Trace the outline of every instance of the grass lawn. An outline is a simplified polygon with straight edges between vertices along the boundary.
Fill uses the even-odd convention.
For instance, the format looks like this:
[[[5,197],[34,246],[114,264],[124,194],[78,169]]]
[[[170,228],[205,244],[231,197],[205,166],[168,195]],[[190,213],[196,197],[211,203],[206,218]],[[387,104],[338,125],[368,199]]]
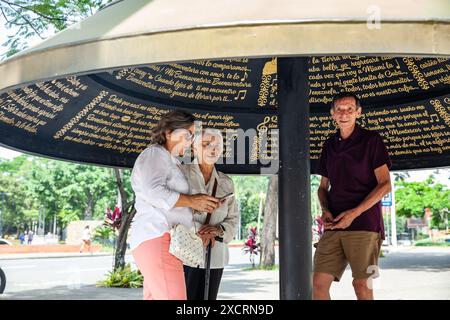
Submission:
[[[414,246],[419,246],[434,247],[432,246],[439,247],[450,247],[450,242],[438,241],[432,241],[428,239],[424,239],[424,240],[415,241]]]
[[[255,268],[248,267],[250,268],[244,268],[243,271],[252,271],[259,270],[270,271],[274,271],[279,269],[279,265],[277,264],[274,265],[269,267],[267,267],[256,265]]]

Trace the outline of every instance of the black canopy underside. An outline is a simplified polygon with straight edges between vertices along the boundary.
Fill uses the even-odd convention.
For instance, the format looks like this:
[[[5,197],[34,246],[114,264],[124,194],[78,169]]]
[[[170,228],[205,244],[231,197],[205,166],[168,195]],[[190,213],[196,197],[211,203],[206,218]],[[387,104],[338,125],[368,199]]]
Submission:
[[[256,59],[233,59],[161,65],[140,66],[89,74],[59,78],[0,93],[0,144],[29,153],[84,163],[131,168],[138,154],[149,144],[150,130],[163,114],[172,109],[185,109],[195,114],[205,127],[220,129],[224,134],[225,147],[221,170],[228,173],[255,174],[278,159],[278,137],[277,58],[260,58]],[[329,114],[331,96],[342,90],[356,93],[361,99],[364,114],[358,121],[363,127],[377,131],[383,136],[391,156],[394,170],[450,166],[450,61],[445,58],[409,58],[346,56],[318,56],[309,58],[310,146],[311,167],[314,172],[323,141],[337,130]],[[245,138],[245,158],[237,159],[237,142]],[[306,107],[299,103],[298,108]]]

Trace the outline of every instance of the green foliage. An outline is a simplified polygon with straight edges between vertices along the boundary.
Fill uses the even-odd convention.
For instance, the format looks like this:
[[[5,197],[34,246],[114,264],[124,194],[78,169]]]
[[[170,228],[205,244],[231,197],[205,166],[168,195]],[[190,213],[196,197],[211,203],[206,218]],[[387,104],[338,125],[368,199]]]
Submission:
[[[62,209],[58,214],[57,216],[61,224],[64,226],[68,225],[71,222],[80,220],[80,219],[79,215],[75,212],[66,210],[67,209]]]
[[[32,220],[37,222],[40,210],[45,216],[45,220],[49,222],[56,215],[58,227],[64,227],[71,221],[94,218],[103,219],[105,208],[116,204],[117,198],[117,189],[112,170],[107,168],[77,164],[27,156],[22,156],[9,160],[0,160],[0,191],[6,194],[3,206],[3,224],[7,233],[30,226]],[[123,173],[126,180],[125,187],[128,194],[132,193],[129,178],[130,174],[128,170]]]
[[[406,225],[407,221],[407,218],[404,216],[396,214],[396,229],[397,235],[402,234],[400,233],[408,232]],[[384,219],[385,228],[386,232],[391,230],[391,220],[390,216],[386,216],[388,217]]]
[[[410,174],[407,172],[395,172],[394,174],[393,172],[394,178],[395,183],[399,182],[404,181],[408,178],[410,178]]]
[[[44,39],[55,32],[60,31],[75,23],[80,21],[95,13],[100,7],[112,1],[113,0],[0,0],[0,13],[5,21],[5,27],[12,31],[7,37],[6,43],[1,44],[9,49],[5,56],[8,57],[27,48],[29,40],[37,38]]]
[[[318,196],[318,190],[320,183],[321,177],[318,175],[311,175],[310,181],[311,189],[311,214],[312,218],[323,215],[322,214],[322,212],[319,199]]]
[[[432,241],[428,239],[423,239],[425,240],[416,241],[414,244],[414,246],[430,247],[431,246],[446,247],[450,247],[450,242],[438,241]]]
[[[44,212],[46,220],[56,216],[58,220],[58,225],[63,227],[71,221],[84,218],[89,219],[93,218],[102,219],[106,207],[114,206],[117,193],[115,186],[115,179],[110,169],[72,164],[25,156],[21,156],[9,161],[0,161],[0,170],[2,174],[0,188],[0,192],[6,192],[12,196],[6,198],[4,221],[9,227],[22,228],[26,225],[36,220],[40,210]],[[40,38],[44,39],[92,15],[101,8],[114,0],[0,0],[0,13],[5,22],[5,28],[9,30],[6,43],[0,44],[7,47],[7,53],[0,58],[8,57],[27,48],[30,41]],[[124,171],[126,193],[131,194],[129,179],[130,172]]]
[[[268,271],[275,271],[279,270],[279,265],[277,264],[273,264],[275,265],[265,266],[261,265],[253,267],[244,268],[243,271],[253,271],[257,270]]]
[[[240,208],[241,216],[241,229],[245,238],[249,225],[256,225],[257,221],[261,197],[263,197],[263,201],[264,201],[268,187],[269,177],[263,176],[231,176],[235,186],[235,191]]]
[[[132,271],[129,263],[124,268],[118,269],[114,271],[109,272],[106,279],[102,281],[97,282],[97,286],[108,287],[134,288],[139,288],[143,286],[143,277],[139,271]]]
[[[401,181],[397,183],[397,187],[395,192],[396,204],[396,210],[398,215],[406,217],[424,217],[425,208],[430,208],[433,214],[432,216],[431,227],[442,229],[444,226],[445,215],[448,211],[450,207],[450,190],[444,185],[437,183],[435,183],[433,174],[426,181],[420,182],[411,182]]]
[[[109,226],[103,226],[103,225],[97,227],[94,232],[94,236],[93,240],[105,245],[109,244],[113,239],[115,234],[113,228]]]
[[[2,172],[0,171],[0,194],[0,204],[2,211],[3,228],[4,233],[11,233],[11,226],[14,226],[18,229],[24,229],[29,227],[31,222],[38,214],[36,208],[34,199],[29,196],[26,179],[24,177],[16,178],[16,174],[23,171],[22,167],[24,158],[18,159],[17,158],[8,163],[8,164],[0,159],[0,169],[6,168],[11,171]]]

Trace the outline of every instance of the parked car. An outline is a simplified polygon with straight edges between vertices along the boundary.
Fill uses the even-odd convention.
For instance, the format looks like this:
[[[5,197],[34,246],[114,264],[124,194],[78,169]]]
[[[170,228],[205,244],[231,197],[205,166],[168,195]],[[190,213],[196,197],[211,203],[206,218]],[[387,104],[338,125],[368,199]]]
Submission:
[[[0,245],[12,245],[12,243],[5,239],[1,238],[0,239]]]
[[[448,235],[446,235],[444,239],[445,242],[450,243],[450,234]]]
[[[0,294],[2,294],[4,292],[6,284],[6,278],[5,274],[1,268],[0,269]],[[12,243],[5,239],[0,238],[0,245],[12,245]]]
[[[4,291],[6,286],[6,276],[2,269],[0,267],[0,293],[1,295]]]

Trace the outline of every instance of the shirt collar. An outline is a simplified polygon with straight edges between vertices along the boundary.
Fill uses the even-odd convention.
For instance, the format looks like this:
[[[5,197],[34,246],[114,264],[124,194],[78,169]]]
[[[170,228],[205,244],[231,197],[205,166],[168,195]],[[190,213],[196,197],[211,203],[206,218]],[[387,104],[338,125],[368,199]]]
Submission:
[[[171,159],[173,163],[179,166],[180,164],[181,166],[181,162],[179,158],[171,154],[164,146],[157,144],[156,145],[156,146],[162,149],[169,154]]]
[[[195,173],[195,174],[199,175],[200,181],[204,182],[203,174],[202,173],[197,158],[195,158],[192,163],[192,168]],[[216,169],[214,165],[211,177],[208,183],[208,184],[205,185],[206,188],[211,185],[213,184],[214,179],[216,179],[219,184],[219,177]]]
[[[360,136],[361,132],[361,127],[357,124],[355,124],[355,127],[351,135],[346,139],[344,140],[354,140],[358,137]],[[342,140],[340,134],[340,130],[338,129],[335,135],[335,139],[340,141]]]

